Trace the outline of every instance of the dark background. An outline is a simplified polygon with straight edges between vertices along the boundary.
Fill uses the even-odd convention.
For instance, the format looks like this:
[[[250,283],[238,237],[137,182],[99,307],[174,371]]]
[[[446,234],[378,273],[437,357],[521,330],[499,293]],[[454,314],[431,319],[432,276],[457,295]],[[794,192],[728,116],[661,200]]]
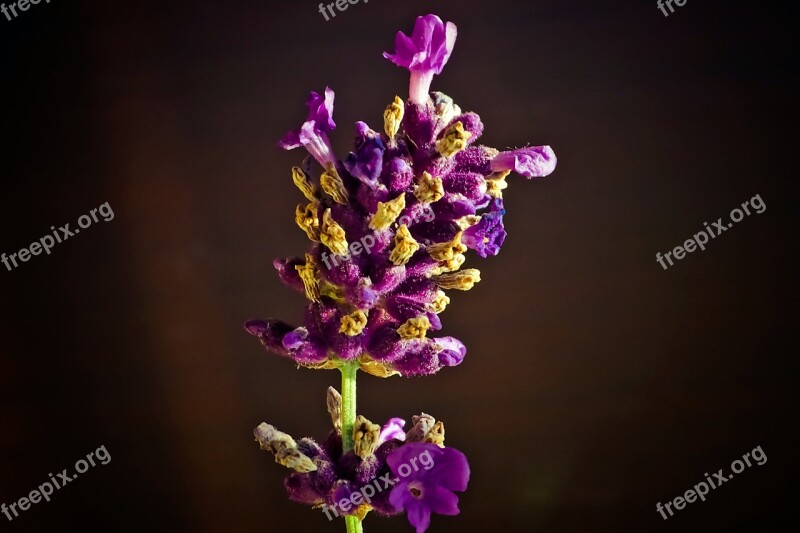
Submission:
[[[274,316],[297,321],[304,299],[281,285],[270,264],[273,258],[301,254],[308,242],[292,221],[298,195],[289,174],[303,154],[275,150],[275,142],[304,118],[306,93],[330,85],[336,92],[334,147],[341,156],[351,144],[355,119],[380,129],[382,111],[395,94],[406,95],[408,74],[381,58],[397,30],[412,31],[414,16],[434,12],[460,27],[455,53],[434,86],[483,117],[488,145],[552,144],[560,160],[554,175],[532,183],[512,176],[506,196],[508,240],[499,257],[467,263],[482,270],[484,281],[468,293],[458,293],[443,317],[445,334],[460,337],[470,350],[464,363],[433,378],[382,380],[360,374],[359,411],[375,421],[427,411],[447,423],[447,444],[467,453],[473,474],[458,517],[434,517],[431,531],[784,531],[797,519],[796,285],[797,119],[797,15],[791,4],[692,0],[665,19],[654,1],[372,1],[355,5],[326,23],[312,1],[185,1],[89,2],[54,0],[34,6],[11,22],[0,16],[1,91],[0,252],[12,253],[108,200],[116,215],[12,271],[0,266],[0,502],[11,503],[103,444],[113,457],[10,522],[0,515],[3,531],[103,530],[116,531],[345,531],[342,523],[286,500],[280,480],[288,473],[252,441],[252,428],[265,420],[296,436],[323,436],[330,428],[323,397],[339,373],[302,370],[262,349],[240,326],[248,318]],[[655,261],[655,252],[666,252],[759,193],[767,211],[751,216],[665,272]],[[768,458],[666,521],[654,510],[758,445]],[[371,518],[364,523],[366,532],[412,532],[405,518]]]

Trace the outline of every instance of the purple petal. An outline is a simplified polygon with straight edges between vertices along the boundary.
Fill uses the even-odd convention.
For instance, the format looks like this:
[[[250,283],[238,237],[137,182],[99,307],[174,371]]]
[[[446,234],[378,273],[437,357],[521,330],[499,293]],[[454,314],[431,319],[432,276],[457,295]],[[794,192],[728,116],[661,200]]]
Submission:
[[[434,513],[452,516],[457,515],[461,512],[458,506],[458,496],[452,492],[442,487],[436,486],[425,486],[425,502]]]
[[[329,132],[335,129],[336,125],[332,118],[333,114],[334,100],[335,95],[333,90],[326,86],[324,96],[312,91],[307,102],[309,114],[307,120],[314,122],[317,129],[323,132]]]
[[[441,455],[441,449],[436,444],[416,442],[410,442],[401,446],[388,456],[386,461],[394,475],[399,476],[399,468],[404,464],[409,464],[413,458],[415,459],[426,452],[430,454]],[[414,473],[412,473],[410,479],[415,479]],[[434,457],[434,466],[436,463]],[[421,472],[421,469],[416,472]]]
[[[299,129],[288,132],[278,143],[278,147],[285,150],[290,150],[302,146],[300,139],[300,130]]]
[[[527,178],[540,177],[545,177],[554,171],[557,163],[557,158],[550,146],[539,146],[535,147],[529,147],[500,153],[491,161],[491,169],[494,171],[503,171],[512,170],[522,175]]]
[[[424,533],[429,528],[430,524],[431,511],[427,504],[415,499],[412,495],[411,500],[407,500],[405,506],[406,514],[410,524],[416,529],[416,533]]]
[[[427,483],[431,483],[452,491],[466,491],[470,475],[470,468],[465,455],[460,451],[450,447],[440,448],[431,452],[434,459],[434,467],[430,470],[420,470],[422,479]]]
[[[394,54],[384,52],[383,56],[399,66],[414,71],[430,71],[438,75],[448,61],[452,53],[457,35],[457,29],[455,25],[449,22],[445,24],[437,15],[429,14],[429,15],[417,17],[411,38],[399,31],[396,36]]]
[[[282,346],[288,350],[297,349],[305,342],[308,336],[308,330],[304,327],[299,327],[285,335],[282,341]]]

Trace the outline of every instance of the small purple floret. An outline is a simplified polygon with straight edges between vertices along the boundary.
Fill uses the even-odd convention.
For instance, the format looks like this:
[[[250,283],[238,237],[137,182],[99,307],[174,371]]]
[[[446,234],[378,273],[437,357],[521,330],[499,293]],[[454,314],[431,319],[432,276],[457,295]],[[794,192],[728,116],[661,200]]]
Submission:
[[[343,164],[350,174],[364,183],[373,186],[375,185],[383,169],[383,156],[385,147],[379,135],[368,127],[366,123],[358,121],[356,125],[357,132],[356,143],[356,151],[350,153]]]
[[[278,145],[282,149],[288,150],[304,146],[313,157],[323,166],[330,163],[336,163],[327,133],[334,130],[336,126],[333,120],[333,112],[334,92],[327,86],[323,96],[316,92],[312,91],[307,101],[308,113],[307,119],[299,129],[290,131],[281,140]]]
[[[480,256],[485,258],[489,255],[497,255],[507,235],[506,231],[504,230],[503,219],[505,212],[502,199],[497,198],[492,200],[489,212],[483,215],[478,223],[464,230],[462,236],[462,241],[467,247],[476,251]]]
[[[550,146],[535,146],[499,153],[491,162],[491,170],[496,172],[503,171],[514,171],[527,178],[544,177],[550,174],[556,169],[557,159]]]

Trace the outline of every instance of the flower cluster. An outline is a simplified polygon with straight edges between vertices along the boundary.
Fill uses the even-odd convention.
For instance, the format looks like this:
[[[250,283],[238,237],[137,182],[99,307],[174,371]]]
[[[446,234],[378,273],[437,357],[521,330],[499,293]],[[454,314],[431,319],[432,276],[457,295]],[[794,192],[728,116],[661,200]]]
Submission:
[[[412,419],[412,429],[405,434],[402,419],[391,419],[383,428],[355,413],[355,375],[359,369],[378,377],[430,375],[463,361],[467,349],[456,337],[433,335],[443,327],[439,316],[451,301],[446,291],[471,289],[481,279],[478,269],[463,268],[469,249],[481,257],[498,254],[505,240],[503,193],[512,170],[527,178],[548,176],[555,168],[557,158],[548,145],[501,151],[478,143],[485,127],[475,112],[464,112],[447,95],[429,90],[434,75],[439,75],[452,54],[457,32],[455,25],[430,14],[417,19],[412,36],[397,33],[395,52],[383,56],[411,72],[408,101],[398,97],[385,109],[383,129],[377,132],[363,122],[356,122],[354,149],[341,159],[334,154],[328,135],[337,128],[333,118],[334,93],[330,88],[309,94],[307,121],[280,140],[281,149],[305,148],[310,156],[292,170],[293,181],[306,200],[297,206],[295,222],[313,243],[303,258],[276,259],[274,265],[282,281],[308,298],[304,323],[297,327],[275,319],[251,320],[244,325],[270,351],[283,355],[305,368],[341,370],[342,394],[330,387],[327,401],[334,429],[321,444],[307,438],[296,440],[265,422],[255,429],[256,440],[282,464],[294,470],[284,483],[291,500],[325,509],[342,503],[348,533],[361,532],[361,520],[371,511],[387,516],[405,511],[418,533],[428,529],[431,513],[459,514],[456,492],[466,490],[470,471],[465,456],[457,450],[444,447],[444,425],[424,413]],[[436,458],[435,465],[410,475],[388,491],[360,501],[374,480],[398,475],[408,459],[422,452]],[[340,258],[328,265],[329,254]]]
[[[344,362],[358,360],[362,370],[380,377],[429,375],[462,362],[467,349],[457,338],[428,336],[443,327],[439,317],[450,301],[446,290],[469,290],[481,279],[478,269],[463,267],[468,249],[483,257],[497,254],[505,240],[503,194],[508,174],[513,170],[528,178],[545,176],[554,170],[556,158],[549,146],[530,147],[502,152],[477,143],[485,127],[477,113],[461,111],[449,96],[435,92],[429,97],[429,85],[434,74],[439,74],[452,53],[456,27],[432,15],[418,18],[412,37],[398,33],[395,53],[384,56],[411,71],[411,97],[407,103],[397,97],[385,110],[383,131],[377,132],[361,121],[356,124],[355,148],[343,159],[336,159],[327,135],[337,127],[333,119],[334,92],[328,88],[321,94],[312,92],[308,100],[308,117],[301,127],[287,134],[279,145],[287,150],[303,146],[311,156],[293,170],[293,179],[308,203],[297,205],[296,222],[314,244],[304,258],[278,259],[273,263],[285,285],[305,293],[309,301],[304,324],[298,328],[277,320],[254,320],[247,323],[246,330],[259,338],[267,349],[293,359],[297,364],[312,368],[336,368]],[[323,253],[347,256],[349,244],[371,236],[377,244],[369,252],[354,256],[330,269],[321,268]]]
[[[277,462],[295,471],[286,478],[284,484],[290,499],[296,502],[322,508],[330,518],[329,512],[350,514],[362,520],[370,510],[386,517],[406,511],[418,531],[424,531],[429,525],[431,513],[458,515],[457,497],[452,491],[465,491],[470,471],[462,452],[444,446],[444,423],[424,413],[412,418],[412,427],[407,433],[403,431],[406,421],[394,417],[382,427],[371,422],[363,416],[359,416],[353,429],[353,450],[343,450],[341,419],[341,395],[331,387],[328,391],[328,408],[335,429],[320,443],[306,437],[298,441],[264,422],[255,429],[254,434],[262,449],[272,452]],[[360,492],[369,494],[366,500],[351,509],[344,503],[353,500],[352,495]],[[425,468],[419,468],[414,460],[423,454],[429,458]],[[406,467],[406,473],[401,469],[410,462],[415,468]],[[378,489],[363,490],[370,485]]]

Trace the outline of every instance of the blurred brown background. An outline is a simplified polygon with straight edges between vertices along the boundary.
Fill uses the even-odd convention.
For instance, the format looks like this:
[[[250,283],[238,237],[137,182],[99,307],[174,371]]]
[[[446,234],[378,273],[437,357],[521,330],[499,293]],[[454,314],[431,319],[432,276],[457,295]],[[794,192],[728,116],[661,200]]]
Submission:
[[[776,531],[777,520],[796,521],[797,480],[796,337],[797,68],[796,11],[792,5],[692,0],[665,19],[652,0],[635,2],[569,0],[436,2],[371,0],[325,21],[314,2],[212,1],[54,2],[33,6],[12,22],[0,18],[2,104],[0,250],[8,255],[108,200],[116,215],[10,272],[0,266],[0,502],[10,504],[102,444],[113,457],[10,522],[0,516],[3,531],[344,531],[344,525],[286,500],[281,483],[286,472],[252,441],[252,428],[266,420],[295,435],[323,436],[329,428],[323,395],[338,373],[298,370],[289,362],[267,353],[240,326],[248,318],[271,316],[297,321],[304,300],[281,285],[271,266],[272,258],[300,254],[307,242],[292,220],[298,197],[289,170],[303,155],[275,150],[277,138],[304,119],[306,93],[330,85],[336,92],[334,145],[341,155],[349,147],[358,118],[380,128],[382,110],[395,94],[406,95],[408,74],[381,58],[397,30],[411,31],[415,15],[434,12],[459,26],[459,41],[446,71],[433,85],[483,117],[488,145],[552,144],[560,160],[556,174],[532,184],[514,176],[506,195],[508,240],[500,256],[477,262],[485,280],[469,293],[457,294],[443,317],[446,333],[463,339],[469,350],[464,364],[427,380],[359,378],[359,411],[375,421],[426,411],[447,422],[447,443],[467,453],[473,475],[458,517],[434,517],[431,531]],[[665,272],[654,259],[758,193],[768,210],[748,218]],[[664,522],[655,509],[760,444],[768,459]],[[369,518],[366,532],[411,532],[406,519]]]

